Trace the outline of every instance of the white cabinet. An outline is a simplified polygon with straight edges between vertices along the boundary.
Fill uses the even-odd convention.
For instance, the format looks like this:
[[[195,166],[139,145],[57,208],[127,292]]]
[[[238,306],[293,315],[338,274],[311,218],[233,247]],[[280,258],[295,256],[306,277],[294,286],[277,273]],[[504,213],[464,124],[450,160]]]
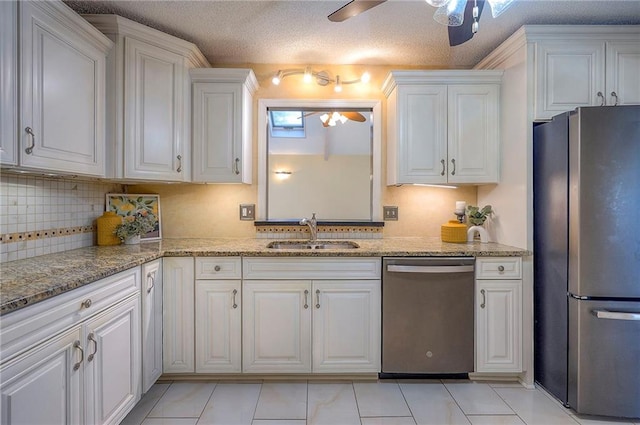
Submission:
[[[0,317],[0,327],[2,331],[0,361],[1,423],[8,424],[65,423],[118,424],[140,399],[140,270],[135,268]]]
[[[194,327],[194,259],[190,257],[163,257],[163,373],[191,373],[195,372],[194,348],[195,340]]]
[[[640,104],[640,45],[637,34],[617,41],[608,41],[597,35],[575,39],[571,39],[571,35],[565,37],[561,40],[547,40],[536,43],[535,119],[547,120],[560,113],[584,106],[606,106]]]
[[[519,257],[497,258],[476,259],[476,372],[522,372],[522,284],[521,261]]]
[[[252,70],[248,69],[192,69],[190,72],[193,91],[193,104],[192,108],[193,120],[193,156],[192,165],[194,182],[230,183],[252,183],[252,124],[253,96],[259,85]]]
[[[195,373],[240,373],[242,356],[241,345],[242,326],[241,261],[239,257],[208,257],[204,258],[196,258],[195,309]]]
[[[163,300],[162,259],[158,259],[141,265],[142,287],[142,391],[145,394],[162,374],[162,337],[163,313],[162,304]]]
[[[388,145],[387,160],[387,184],[493,183],[498,182],[499,144],[499,108],[501,71],[391,71],[382,87],[387,99],[387,141]]]
[[[17,165],[21,168],[68,174],[79,174],[102,177],[105,173],[105,76],[106,56],[112,44],[109,40],[64,4],[57,2],[16,2],[9,2],[3,5],[2,70],[2,137],[3,163]],[[19,51],[19,64],[12,63]],[[4,86],[11,87],[5,95]],[[19,104],[19,115],[15,112]]]
[[[380,372],[380,258],[248,258],[244,261],[243,302],[243,371],[266,373],[355,373]]]
[[[17,1],[2,1],[0,5],[0,130],[0,164],[18,165],[17,143],[18,137],[18,38]]]
[[[0,395],[2,399],[0,422],[7,425],[30,424],[75,424],[84,423],[83,415],[83,396],[82,385],[84,374],[80,327],[77,326],[47,341],[23,355],[3,365],[0,369],[1,382],[0,387]]]
[[[191,181],[190,163],[191,156],[190,143],[190,87],[188,69],[195,67],[209,67],[208,63],[195,45],[164,33],[115,15],[84,15],[86,19],[115,42],[115,47],[109,55],[107,65],[107,122],[107,136],[111,143],[107,152],[107,177],[119,179],[153,181]]]

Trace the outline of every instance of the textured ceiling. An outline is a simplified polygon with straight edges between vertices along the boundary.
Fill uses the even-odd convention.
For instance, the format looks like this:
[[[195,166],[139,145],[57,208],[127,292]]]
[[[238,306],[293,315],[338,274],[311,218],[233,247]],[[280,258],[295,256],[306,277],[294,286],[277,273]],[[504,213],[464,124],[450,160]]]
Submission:
[[[258,63],[279,64],[338,64],[393,65],[470,68],[524,24],[640,24],[640,0],[518,0],[498,18],[493,19],[487,4],[480,20],[480,30],[471,41],[453,48],[448,46],[447,28],[435,22],[432,17],[435,9],[422,0],[390,0],[362,14],[340,23],[330,22],[326,16],[348,2],[307,0],[299,1],[213,1],[209,0],[189,1],[130,1],[84,0],[64,2],[80,13],[115,13],[195,43],[213,65]]]

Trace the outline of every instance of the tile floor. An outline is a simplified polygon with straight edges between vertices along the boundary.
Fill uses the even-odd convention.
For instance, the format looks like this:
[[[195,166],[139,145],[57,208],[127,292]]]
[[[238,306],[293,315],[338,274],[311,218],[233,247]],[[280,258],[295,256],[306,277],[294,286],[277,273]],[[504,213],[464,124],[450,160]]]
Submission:
[[[207,424],[288,425],[324,424],[331,425],[418,425],[422,424],[523,425],[576,425],[633,424],[633,421],[615,421],[610,418],[578,416],[561,406],[542,391],[526,389],[516,383],[483,383],[455,380],[407,381],[384,380],[377,382],[317,383],[312,381],[288,383],[274,382],[253,383],[177,382],[155,384],[124,420],[121,425],[203,425]]]

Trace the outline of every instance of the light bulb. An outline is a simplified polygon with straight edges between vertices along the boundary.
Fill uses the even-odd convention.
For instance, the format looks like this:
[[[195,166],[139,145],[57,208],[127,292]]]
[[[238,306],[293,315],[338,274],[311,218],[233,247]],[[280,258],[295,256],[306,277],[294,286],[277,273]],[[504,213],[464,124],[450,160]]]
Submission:
[[[336,76],[336,81],[334,89],[335,92],[338,93],[342,92],[342,85],[340,81],[340,75]]]
[[[370,81],[370,74],[368,72],[364,72],[361,77],[360,80],[361,82],[366,84],[367,83]]]
[[[329,119],[330,118],[328,114],[326,113],[324,114],[319,117],[323,123],[326,123]]]
[[[349,119],[345,116],[340,114],[339,120],[340,120],[342,124],[346,123],[348,120]]]
[[[272,79],[272,83],[275,85],[279,85],[281,81],[282,77],[282,71],[278,71],[274,76]]]
[[[305,70],[303,78],[303,82],[308,84],[312,82],[312,73],[309,67],[308,66]]]
[[[425,0],[426,2],[432,6],[436,7],[440,7],[445,5],[451,0]]]
[[[335,122],[339,120],[341,116],[341,114],[339,112],[335,111],[331,114],[331,120]]]

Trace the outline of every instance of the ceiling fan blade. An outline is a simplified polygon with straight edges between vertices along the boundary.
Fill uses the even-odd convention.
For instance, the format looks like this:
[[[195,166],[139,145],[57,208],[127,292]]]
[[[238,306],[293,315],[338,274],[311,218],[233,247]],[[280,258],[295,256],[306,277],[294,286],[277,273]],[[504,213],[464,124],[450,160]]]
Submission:
[[[474,0],[468,0],[465,9],[463,23],[462,25],[454,27],[448,27],[449,41],[449,46],[455,46],[460,45],[471,39],[474,35],[472,31]],[[479,20],[484,6],[485,0],[477,0],[478,12],[478,20]]]
[[[386,0],[377,1],[361,0],[351,0],[351,1],[339,9],[329,15],[328,19],[333,22],[340,22],[364,12],[380,4],[385,2]]]
[[[344,112],[340,112],[341,114],[342,115],[346,117],[350,120],[360,122],[364,122],[367,120],[366,119],[361,113],[353,111],[349,112],[350,111],[346,111]]]

